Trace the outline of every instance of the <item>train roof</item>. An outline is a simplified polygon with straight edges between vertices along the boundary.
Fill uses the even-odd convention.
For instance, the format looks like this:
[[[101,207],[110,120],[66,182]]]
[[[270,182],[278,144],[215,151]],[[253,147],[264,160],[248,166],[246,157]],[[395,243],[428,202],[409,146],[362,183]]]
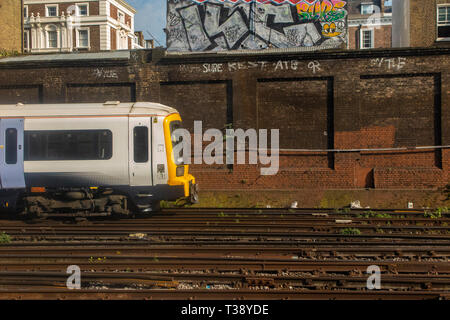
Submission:
[[[65,116],[111,116],[148,115],[165,116],[173,113],[177,113],[176,109],[157,103],[146,102],[124,103],[117,101],[111,101],[103,103],[76,103],[72,104],[68,103],[64,104],[26,104],[0,105],[0,117],[42,117]]]

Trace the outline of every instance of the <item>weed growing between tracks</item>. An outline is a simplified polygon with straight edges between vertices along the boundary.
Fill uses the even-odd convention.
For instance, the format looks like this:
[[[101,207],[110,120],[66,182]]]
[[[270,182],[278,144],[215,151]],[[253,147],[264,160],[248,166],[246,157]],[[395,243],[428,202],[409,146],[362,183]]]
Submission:
[[[106,259],[108,258],[104,257],[103,258],[101,257],[95,258],[91,256],[88,261],[90,262],[88,263],[97,263],[106,262]]]
[[[359,229],[355,228],[345,228],[340,230],[340,234],[347,235],[360,235],[361,233],[361,231]]]
[[[347,208],[335,208],[335,213],[339,214],[343,214],[343,213],[347,214],[351,213],[351,208],[345,207]]]
[[[434,211],[432,212],[428,210],[425,210],[424,215],[425,218],[429,218],[427,217],[434,219],[442,218],[442,214],[446,214],[450,212],[450,209],[447,207],[439,207]]]
[[[3,233],[0,233],[0,244],[6,244],[11,242],[11,237],[7,234],[5,232],[1,232]]]
[[[363,214],[357,214],[356,217],[359,218],[381,218],[388,219],[393,218],[390,214],[384,213],[378,213],[371,210],[367,211],[364,211]]]

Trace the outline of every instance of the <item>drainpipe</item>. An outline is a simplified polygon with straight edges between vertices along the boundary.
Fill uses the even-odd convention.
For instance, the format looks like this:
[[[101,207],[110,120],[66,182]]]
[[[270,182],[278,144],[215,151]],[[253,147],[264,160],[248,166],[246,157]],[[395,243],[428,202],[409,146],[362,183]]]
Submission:
[[[19,53],[23,54],[24,52],[24,4],[23,0],[21,0],[21,8],[20,12],[21,18],[21,52]]]
[[[361,36],[362,24],[359,24],[358,29],[357,37],[358,37],[357,45],[357,49],[360,50],[361,48],[361,42],[362,38]]]

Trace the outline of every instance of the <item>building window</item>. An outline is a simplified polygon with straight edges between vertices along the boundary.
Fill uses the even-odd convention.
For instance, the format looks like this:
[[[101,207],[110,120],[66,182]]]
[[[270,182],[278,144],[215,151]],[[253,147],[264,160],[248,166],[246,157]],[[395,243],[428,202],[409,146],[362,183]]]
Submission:
[[[78,32],[78,40],[77,47],[84,48],[88,48],[89,46],[89,30],[87,29],[79,29]]]
[[[57,31],[55,30],[49,30],[48,32],[47,30],[48,48],[57,48],[58,46]]]
[[[438,39],[443,40],[450,40],[450,4],[446,4],[448,5],[439,5],[438,8],[438,20],[437,18],[438,24],[437,29]]]
[[[364,15],[373,14],[374,12],[374,5],[371,3],[365,3],[361,4],[361,14]]]
[[[87,16],[89,15],[88,4],[77,4],[77,15],[80,16]]]
[[[23,11],[24,18],[28,18],[28,6],[24,6]]]
[[[24,45],[24,50],[27,51],[30,49],[29,36],[29,30],[25,30],[24,33],[24,37],[23,41]]]
[[[56,5],[46,5],[46,16],[49,17],[57,17],[58,13],[58,6]]]
[[[374,47],[374,41],[373,30],[371,29],[363,29],[365,30],[361,30],[360,37],[360,48],[363,49],[369,49]]]
[[[118,14],[118,20],[119,22],[124,24],[125,22],[125,14],[119,11]]]
[[[127,50],[128,48],[128,38],[127,34],[125,30],[119,30],[121,31],[117,32],[118,38],[118,42],[117,49],[120,50]]]

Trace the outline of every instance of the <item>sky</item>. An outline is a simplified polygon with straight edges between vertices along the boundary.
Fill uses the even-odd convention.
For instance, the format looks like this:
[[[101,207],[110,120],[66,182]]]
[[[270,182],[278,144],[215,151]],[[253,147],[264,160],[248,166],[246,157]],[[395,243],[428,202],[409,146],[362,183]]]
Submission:
[[[166,20],[166,4],[167,0],[127,0],[127,2],[133,6],[137,11],[135,19],[135,31],[143,31],[145,39],[155,39],[155,46],[166,46],[166,38],[163,29],[165,28]],[[385,5],[392,5],[392,0],[385,0]]]
[[[126,0],[129,4],[133,6],[137,11],[135,18],[135,31],[143,31],[145,39],[155,39],[155,46],[166,46],[165,35],[164,30],[166,22],[166,4],[167,0]]]

